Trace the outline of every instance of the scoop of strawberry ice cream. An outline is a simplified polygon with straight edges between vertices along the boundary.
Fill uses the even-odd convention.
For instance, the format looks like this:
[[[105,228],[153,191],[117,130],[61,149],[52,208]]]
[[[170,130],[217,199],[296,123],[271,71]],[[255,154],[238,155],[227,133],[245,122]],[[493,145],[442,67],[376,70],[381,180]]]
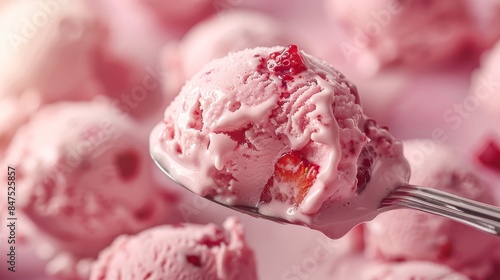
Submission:
[[[447,0],[433,1],[418,0],[410,1],[398,1],[388,0],[366,1],[331,0],[327,2],[329,10],[337,21],[344,27],[350,38],[339,45],[347,61],[356,61],[361,71],[373,71],[392,64],[404,64],[409,67],[419,67],[439,64],[458,57],[464,49],[469,47],[471,30],[471,22],[467,7],[464,1]]]
[[[367,252],[370,256],[387,260],[425,260],[445,264],[475,279],[483,279],[492,271],[492,247],[495,243],[495,238],[467,226],[445,218],[413,210],[393,210],[382,214],[372,221],[366,224],[365,232]],[[404,143],[405,156],[409,160],[412,170],[410,184],[419,185],[434,188],[464,197],[486,203],[493,204],[492,194],[487,183],[483,181],[480,175],[473,169],[470,164],[459,157],[456,152],[445,146],[437,146],[431,150],[422,148],[427,146],[425,141],[412,140]]]
[[[156,158],[179,182],[198,194],[212,198],[225,204],[258,208],[261,213],[319,229],[331,236],[341,236],[360,221],[373,218],[381,200],[398,185],[408,180],[409,169],[403,156],[401,144],[393,139],[387,131],[363,115],[355,86],[340,73],[322,61],[299,50],[295,44],[285,47],[247,49],[210,62],[185,85],[180,94],[166,110],[164,120],[151,134],[151,146]]]
[[[59,103],[45,107],[36,114],[29,123],[19,129],[6,154],[4,164],[15,167],[17,172],[16,182],[20,189],[17,193],[16,201],[17,207],[28,219],[22,223],[33,223],[33,231],[26,233],[27,237],[39,250],[43,257],[53,261],[47,266],[50,273],[68,275],[76,272],[76,265],[80,259],[93,258],[118,235],[124,233],[134,233],[152,226],[177,220],[173,205],[174,199],[173,195],[162,190],[152,178],[151,171],[153,167],[147,152],[147,142],[138,123],[119,112],[106,102],[81,102],[77,103]],[[4,183],[7,178],[1,178]]]
[[[215,15],[199,23],[188,31],[180,42],[171,43],[167,45],[163,51],[162,62],[164,71],[163,82],[163,88],[167,103],[170,103],[179,92],[183,84],[201,69],[203,65],[215,58],[219,58],[224,56],[231,52],[242,50],[246,48],[261,47],[268,47],[278,45],[285,45],[289,43],[289,36],[283,27],[273,19],[261,13],[244,10],[226,11],[223,16]]]
[[[90,280],[133,279],[146,279],[150,280],[171,279],[187,279],[212,280],[216,279],[233,280],[257,280],[256,264],[253,252],[246,243],[241,224],[234,218],[230,218],[225,221],[223,229],[213,224],[204,225],[188,224],[182,224],[174,226],[160,226],[146,230],[136,235],[130,236],[125,235],[119,237],[106,249],[100,254],[92,269]]]

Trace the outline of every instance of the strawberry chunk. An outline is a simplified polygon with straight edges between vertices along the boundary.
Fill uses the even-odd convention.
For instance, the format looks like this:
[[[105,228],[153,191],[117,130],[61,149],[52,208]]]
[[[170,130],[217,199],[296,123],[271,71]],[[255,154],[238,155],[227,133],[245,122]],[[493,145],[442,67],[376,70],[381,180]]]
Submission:
[[[277,52],[271,53],[269,58],[267,62],[267,66],[268,70],[274,72],[279,76],[283,78],[290,78],[289,75],[297,74],[307,69],[296,45],[290,45],[281,52]]]
[[[308,191],[315,181],[316,178],[319,171],[319,166],[308,162],[298,151],[292,151],[281,156],[274,166],[274,172],[272,176],[268,181],[261,196],[261,203],[268,203],[275,199],[282,202],[287,202],[292,205],[297,206],[301,203]]]
[[[485,166],[489,168],[498,172],[500,172],[500,149],[499,147],[493,139],[489,139],[491,140],[488,140],[485,146],[478,155],[477,157],[480,162]]]
[[[187,255],[186,257],[186,261],[193,265],[193,266],[200,267],[202,266],[201,259],[199,256],[195,255]]]

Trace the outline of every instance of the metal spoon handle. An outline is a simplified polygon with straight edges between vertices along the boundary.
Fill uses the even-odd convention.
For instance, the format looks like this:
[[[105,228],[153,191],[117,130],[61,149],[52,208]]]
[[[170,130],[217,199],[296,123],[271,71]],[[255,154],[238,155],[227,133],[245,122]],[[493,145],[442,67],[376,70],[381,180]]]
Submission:
[[[439,215],[473,227],[488,233],[495,235],[500,236],[500,208],[454,195],[441,191],[435,189],[411,185],[400,186],[381,202],[379,210],[383,211],[400,208],[409,208]]]

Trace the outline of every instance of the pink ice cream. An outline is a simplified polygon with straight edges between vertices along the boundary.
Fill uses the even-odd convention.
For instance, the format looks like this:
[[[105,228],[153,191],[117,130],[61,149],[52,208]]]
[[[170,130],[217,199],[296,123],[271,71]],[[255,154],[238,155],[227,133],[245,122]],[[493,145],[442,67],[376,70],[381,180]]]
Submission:
[[[134,233],[153,226],[178,220],[173,207],[174,197],[162,189],[153,181],[151,171],[154,167],[148,156],[147,141],[142,135],[140,125],[121,113],[107,103],[93,102],[80,102],[78,103],[59,103],[45,107],[36,114],[28,124],[20,128],[6,154],[5,165],[16,166],[18,191],[16,201],[18,210],[30,220],[23,220],[23,224],[33,223],[35,231],[26,233],[29,240],[37,246],[42,257],[52,260],[48,267],[49,272],[66,276],[77,273],[78,261],[85,258],[93,258],[117,236],[123,233]],[[2,181],[6,184],[6,178],[2,177]]]
[[[339,45],[348,61],[357,61],[360,71],[373,71],[385,66],[395,64],[405,64],[411,67],[417,67],[433,65],[443,63],[459,56],[465,48],[469,48],[471,28],[471,22],[467,7],[464,1],[450,0],[429,1],[417,0],[412,1],[374,0],[367,1],[329,0],[328,7],[337,22],[344,27],[350,38]]]
[[[223,16],[215,15],[199,23],[191,29],[189,31],[180,42],[171,43],[166,46],[163,52],[162,61],[164,71],[163,80],[163,86],[168,105],[179,92],[183,84],[200,70],[204,64],[215,58],[219,58],[224,56],[231,52],[242,50],[246,48],[261,47],[268,47],[278,45],[285,45],[289,43],[289,36],[283,27],[273,19],[261,13],[243,10],[226,11]]]
[[[493,270],[492,257],[492,249],[496,242],[495,238],[462,224],[453,221],[449,219],[413,210],[393,210],[382,214],[367,224],[365,228],[367,252],[370,256],[387,260],[427,260],[447,265],[475,279],[484,279]],[[419,140],[404,142],[405,157],[409,160],[412,170],[410,184],[425,186],[442,190],[457,195],[489,204],[493,204],[491,191],[477,172],[472,169],[470,164],[459,157],[456,152],[445,146],[437,146],[433,149],[426,149],[434,142]]]
[[[402,147],[387,131],[363,115],[355,86],[340,73],[322,61],[299,50],[296,45],[285,47],[247,49],[210,62],[184,86],[180,94],[166,110],[163,123],[157,126],[151,135],[151,149],[156,158],[182,184],[196,193],[229,205],[256,207],[263,214],[310,226],[320,230],[330,236],[339,237],[361,221],[373,218],[380,203],[394,188],[408,179],[409,168],[402,154]]]
[[[41,1],[20,0],[6,2],[0,9],[0,33],[2,37],[0,44],[0,98],[0,155],[18,127],[29,119],[32,114],[42,105],[61,100],[85,100],[101,93],[99,85],[94,77],[91,58],[99,40],[103,37],[103,27],[93,13],[90,4],[85,1],[72,1],[65,3],[54,1],[45,2]]]
[[[176,226],[161,226],[146,230],[134,236],[121,236],[116,239],[113,244],[102,252],[92,269],[90,280],[139,279],[157,280],[168,279],[217,280],[257,280],[256,265],[253,252],[246,243],[241,225],[235,218],[228,218],[224,224],[224,229],[212,224],[203,225],[183,224]]]
[[[496,120],[500,119],[500,114],[498,110],[500,103],[500,79],[498,74],[500,70],[500,40],[490,51],[483,55],[480,68],[475,71],[472,76],[472,81],[471,90],[469,98],[471,103],[479,103],[482,109],[492,116]]]

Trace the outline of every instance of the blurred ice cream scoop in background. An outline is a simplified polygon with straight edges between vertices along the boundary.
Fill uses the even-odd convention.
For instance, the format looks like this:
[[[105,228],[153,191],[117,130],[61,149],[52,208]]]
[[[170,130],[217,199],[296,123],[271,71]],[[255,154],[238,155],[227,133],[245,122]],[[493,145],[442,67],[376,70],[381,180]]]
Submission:
[[[140,126],[130,117],[119,112],[107,102],[80,102],[76,103],[59,103],[45,107],[33,116],[31,121],[18,131],[6,154],[6,162],[17,169],[17,198],[18,211],[25,216],[24,223],[34,225],[25,233],[29,242],[38,249],[40,256],[50,260],[47,268],[49,273],[67,277],[86,273],[79,264],[81,259],[92,259],[118,235],[124,233],[134,233],[156,225],[180,220],[174,206],[175,196],[159,186],[152,178],[151,174],[153,167],[147,153],[147,141],[142,135]]]
[[[473,279],[484,279],[490,275],[494,269],[493,252],[497,241],[495,237],[485,235],[480,232],[448,219],[412,210],[395,210],[381,215],[365,225],[367,251],[368,255],[372,257],[390,261],[413,260],[424,260],[443,264],[451,267],[467,275]],[[412,169],[410,184],[427,186],[486,203],[495,204],[491,187],[481,178],[481,174],[474,170],[469,162],[459,156],[450,148],[443,145],[432,146],[435,149],[424,149],[431,140],[413,140],[404,142],[404,151]]]
[[[183,84],[200,70],[202,66],[213,59],[222,57],[232,52],[255,47],[269,47],[279,45],[287,45],[301,40],[291,35],[279,22],[261,13],[244,10],[226,11],[223,16],[215,15],[197,24],[178,42],[173,42],[166,45],[162,54],[162,65],[164,73],[163,92],[166,97],[166,104],[170,103],[179,92]]]
[[[246,242],[241,223],[233,218],[228,218],[224,223],[222,228],[213,224],[202,225],[190,224],[182,224],[174,226],[160,226],[146,230],[136,235],[130,236],[123,235],[117,238],[112,245],[103,251],[92,268],[90,280],[113,280],[130,276],[134,279],[186,279],[209,280],[215,279],[234,280],[257,280],[256,261],[253,251]]]
[[[0,32],[2,36],[0,44],[0,122],[0,145],[6,145],[19,125],[27,121],[31,115],[43,105],[61,100],[85,100],[102,93],[93,72],[92,56],[104,34],[104,28],[93,11],[89,2],[79,0],[61,3],[56,1],[50,2],[22,0],[18,1],[7,1],[0,9]]]

